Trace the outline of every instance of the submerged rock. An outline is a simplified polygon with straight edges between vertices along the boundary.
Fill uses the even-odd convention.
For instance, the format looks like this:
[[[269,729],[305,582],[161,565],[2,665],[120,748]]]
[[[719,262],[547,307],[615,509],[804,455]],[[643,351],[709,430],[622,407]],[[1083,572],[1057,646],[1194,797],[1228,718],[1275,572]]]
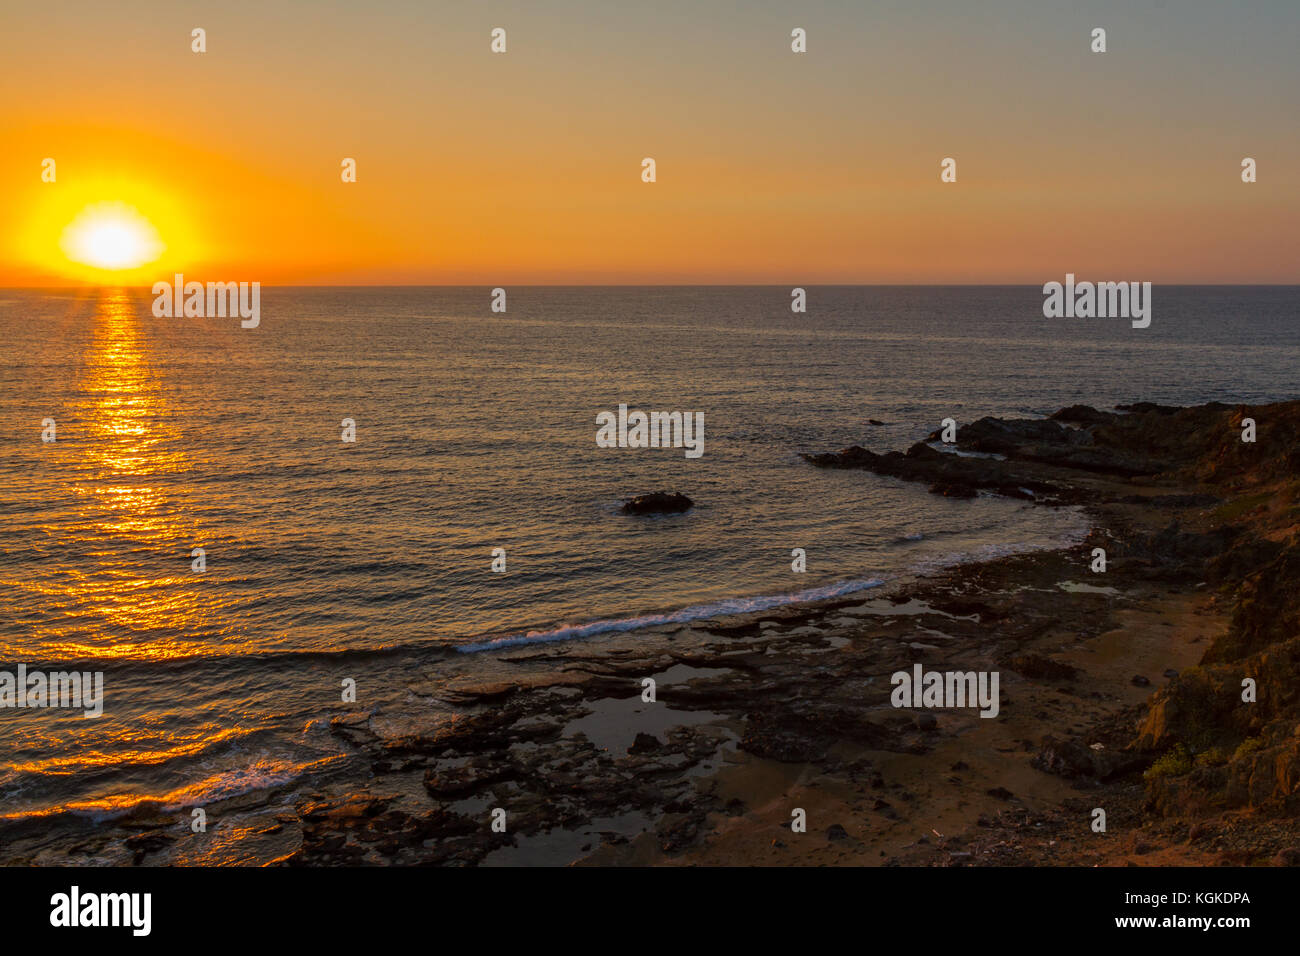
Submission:
[[[694,504],[693,500],[681,493],[658,491],[625,500],[620,511],[625,514],[639,514],[678,513],[688,511]]]

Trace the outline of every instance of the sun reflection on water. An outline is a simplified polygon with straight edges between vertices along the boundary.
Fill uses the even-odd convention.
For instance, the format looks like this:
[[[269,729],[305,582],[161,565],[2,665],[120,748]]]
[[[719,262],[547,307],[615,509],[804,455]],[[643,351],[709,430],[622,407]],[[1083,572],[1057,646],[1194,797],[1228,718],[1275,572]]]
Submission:
[[[104,290],[95,307],[93,335],[81,385],[82,405],[76,410],[83,436],[70,446],[76,457],[68,463],[77,475],[73,490],[83,499],[74,522],[77,555],[95,558],[91,571],[69,566],[38,589],[64,607],[64,613],[41,634],[48,654],[69,657],[122,657],[161,659],[195,654],[193,631],[207,619],[214,603],[201,587],[200,576],[190,574],[186,558],[201,536],[183,506],[184,476],[191,468],[148,341],[147,302],[128,290]],[[158,575],[160,563],[174,570]],[[67,535],[66,525],[51,531]]]

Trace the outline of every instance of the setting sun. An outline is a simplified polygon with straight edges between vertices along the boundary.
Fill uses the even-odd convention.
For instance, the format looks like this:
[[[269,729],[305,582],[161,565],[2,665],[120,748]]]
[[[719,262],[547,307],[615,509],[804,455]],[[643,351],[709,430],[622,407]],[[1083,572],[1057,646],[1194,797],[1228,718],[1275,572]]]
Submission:
[[[64,231],[59,245],[71,261],[99,269],[112,270],[133,269],[156,260],[165,248],[154,226],[133,207],[121,202],[102,202],[85,208]]]

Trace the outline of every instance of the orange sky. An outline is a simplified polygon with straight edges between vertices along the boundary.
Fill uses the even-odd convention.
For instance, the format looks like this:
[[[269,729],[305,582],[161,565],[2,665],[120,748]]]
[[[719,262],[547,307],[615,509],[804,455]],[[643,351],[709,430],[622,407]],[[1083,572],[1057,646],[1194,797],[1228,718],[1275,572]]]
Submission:
[[[125,201],[154,223],[168,248],[157,262],[115,278],[145,284],[178,271],[199,280],[358,284],[1047,282],[1064,274],[1165,282],[1300,282],[1300,66],[1300,4],[1258,1],[1237,16],[1204,2],[1132,11],[1129,3],[1098,3],[1082,14],[1067,2],[814,4],[634,3],[472,4],[434,11],[422,3],[229,3],[70,4],[5,12],[0,37],[0,98],[6,105],[0,166],[0,286],[114,280],[66,261],[59,235],[85,204]],[[1089,31],[1107,26],[1109,52],[1089,52]],[[489,52],[491,27],[508,29],[508,53]],[[940,183],[939,160],[957,158],[958,183]],[[1241,157],[1258,159],[1259,182],[1240,182]],[[808,53],[790,53],[791,27],[808,30]],[[358,183],[339,181],[343,157],[358,159]],[[640,182],[641,157],[657,159],[658,182]],[[190,52],[192,27],[207,29],[208,53]],[[41,182],[42,158],[57,160],[57,182]]]

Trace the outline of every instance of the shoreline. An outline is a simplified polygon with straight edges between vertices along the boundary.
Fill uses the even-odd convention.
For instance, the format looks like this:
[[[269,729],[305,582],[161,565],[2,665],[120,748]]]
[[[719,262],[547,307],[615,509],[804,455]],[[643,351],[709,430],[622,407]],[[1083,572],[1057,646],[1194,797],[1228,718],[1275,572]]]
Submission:
[[[512,631],[463,644],[447,645],[444,649],[462,654],[475,654],[572,641],[582,641],[614,634],[654,634],[703,621],[727,620],[789,609],[814,608],[903,582],[919,580],[955,567],[1043,551],[1063,550],[1073,546],[1072,537],[1085,538],[1090,528],[1084,527],[1044,543],[987,544],[975,550],[928,558],[903,570],[872,577],[845,577],[808,588],[778,593],[753,593],[665,611],[635,613],[625,617],[601,618],[581,623],[557,625],[547,630]],[[727,606],[755,604],[743,609]],[[835,592],[812,596],[816,592]]]
[[[492,658],[493,673],[444,685],[417,679],[404,707],[339,713],[329,727],[367,770],[297,792],[292,785],[209,804],[207,834],[190,834],[186,815],[142,811],[104,825],[62,820],[61,849],[25,854],[23,833],[7,834],[5,862],[289,865],[746,864],[769,865],[1098,865],[1272,861],[1300,843],[1283,771],[1278,788],[1233,797],[1232,778],[1266,758],[1277,764],[1295,714],[1275,707],[1240,728],[1227,716],[1210,729],[1222,737],[1261,741],[1256,748],[1193,771],[1151,773],[1193,740],[1175,704],[1241,623],[1233,592],[1280,535],[1291,541],[1293,516],[1270,506],[1295,479],[1259,463],[1292,460],[1290,438],[1245,463],[1256,475],[1223,474],[1216,433],[1238,412],[1223,405],[1184,410],[1204,436],[1170,444],[1176,467],[1142,471],[1153,433],[1173,430],[1179,412],[1146,407],[1124,426],[1096,411],[1088,445],[1075,435],[1062,445],[1038,422],[1018,425],[1006,446],[1006,424],[969,426],[958,447],[1007,454],[1003,460],[912,451],[881,456],[847,450],[820,462],[930,482],[933,493],[966,498],[970,489],[1014,488],[1085,508],[1093,528],[1082,543],[949,567],[849,595],[602,636],[601,640],[542,642],[478,652]],[[919,664],[926,669],[1000,673],[1000,715],[984,720],[970,710],[894,708],[888,677]],[[1300,422],[1300,402],[1253,408],[1261,419]],[[1104,574],[1090,571],[1095,546],[1109,553]],[[1107,831],[1090,827],[1097,808],[1106,809]],[[806,813],[806,833],[790,829],[795,810]],[[655,679],[656,701],[641,699],[646,677]],[[431,719],[434,704],[454,710],[451,719]],[[505,833],[491,829],[496,810],[504,810]],[[1107,428],[1139,431],[1107,439]]]
[[[920,576],[902,576],[868,592],[614,635],[595,642],[553,642],[501,649],[500,657],[527,673],[514,682],[467,681],[446,690],[479,726],[437,737],[424,736],[418,713],[356,713],[336,716],[330,731],[365,751],[379,785],[349,777],[303,796],[296,781],[207,804],[206,813],[244,831],[243,845],[213,862],[247,865],[415,862],[432,847],[376,838],[366,825],[391,813],[404,817],[399,833],[418,836],[421,817],[399,807],[434,803],[440,831],[449,823],[465,845],[438,863],[487,865],[714,864],[892,863],[935,831],[948,834],[970,800],[923,793],[927,775],[945,782],[964,753],[971,785],[1006,780],[1021,761],[1005,757],[1010,724],[937,711],[933,725],[918,711],[889,708],[885,671],[895,666],[965,667],[992,661],[978,645],[962,647],[963,635],[952,635],[941,653],[937,628],[980,615],[969,606],[988,576],[1055,575],[1082,559],[1085,544],[977,561]],[[866,642],[889,647],[887,663],[858,681],[877,686],[869,713],[879,718],[847,733],[835,725],[846,704],[823,719],[791,719],[800,731],[785,734],[779,720],[745,731],[751,705],[741,679],[756,669],[751,657],[771,657],[782,686],[814,691],[803,671],[836,673],[822,662],[867,631]],[[546,830],[544,808],[505,799],[509,823],[517,808],[529,821],[513,842],[486,834],[490,800],[475,799],[481,791],[522,776],[475,758],[535,742],[544,751],[549,747],[575,767],[605,765],[609,794],[597,795],[606,814]],[[64,818],[57,823],[71,848],[100,844],[112,854],[104,862],[183,865],[210,861],[177,852],[188,839],[185,812],[166,812],[147,803],[111,820]],[[642,781],[674,776],[701,789],[662,802],[634,794]],[[998,725],[1000,743],[984,761],[974,760],[961,742],[983,734],[981,724]],[[1003,671],[1003,716],[1015,709],[1022,682]],[[808,811],[809,833],[790,834],[786,803]],[[717,846],[693,846],[704,820],[719,816]],[[642,674],[657,678],[657,704],[640,706]],[[20,862],[21,826],[6,841],[6,863]],[[975,791],[980,816],[1006,806]],[[510,742],[492,737],[504,724],[526,726]],[[64,861],[42,853],[39,864],[86,863],[70,853]],[[553,798],[588,784],[576,774]],[[1068,796],[1058,784],[1047,786],[1054,801]],[[846,835],[828,839],[822,833],[838,825]]]

